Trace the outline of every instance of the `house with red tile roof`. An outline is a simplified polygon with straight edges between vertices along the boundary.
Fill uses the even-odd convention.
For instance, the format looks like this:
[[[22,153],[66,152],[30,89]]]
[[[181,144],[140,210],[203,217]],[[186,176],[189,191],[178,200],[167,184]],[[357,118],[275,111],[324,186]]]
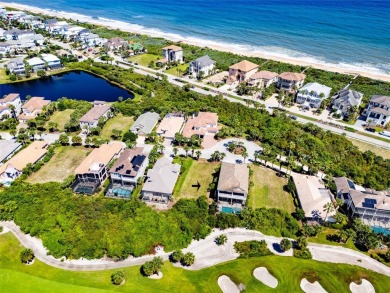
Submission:
[[[229,77],[227,81],[228,84],[233,84],[234,82],[238,82],[240,83],[246,81],[254,74],[255,74],[258,69],[258,65],[246,60],[244,60],[240,62],[233,65],[229,67]]]

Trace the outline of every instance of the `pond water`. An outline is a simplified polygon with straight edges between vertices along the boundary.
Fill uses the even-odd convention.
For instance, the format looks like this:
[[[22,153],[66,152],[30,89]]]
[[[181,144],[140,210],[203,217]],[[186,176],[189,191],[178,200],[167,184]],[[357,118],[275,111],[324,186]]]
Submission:
[[[133,98],[133,94],[117,86],[116,86],[101,78],[83,71],[73,71],[56,75],[43,79],[37,79],[28,81],[9,84],[0,84],[0,97],[10,93],[19,93],[23,101],[27,95],[45,97],[46,99],[54,101],[62,97],[66,97],[72,99],[91,101],[100,100],[108,102],[112,102],[117,101],[120,96],[124,99]]]

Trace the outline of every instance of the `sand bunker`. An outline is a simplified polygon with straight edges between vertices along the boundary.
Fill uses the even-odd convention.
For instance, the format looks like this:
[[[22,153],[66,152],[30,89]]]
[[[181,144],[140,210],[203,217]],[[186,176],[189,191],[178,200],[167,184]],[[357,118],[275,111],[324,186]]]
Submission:
[[[313,282],[315,283],[311,283],[305,278],[301,280],[300,286],[303,291],[307,293],[327,293],[327,291],[320,285],[318,281]]]
[[[237,285],[233,282],[231,280],[228,276],[224,275],[223,275],[218,278],[218,284],[221,289],[223,293],[239,293],[240,291],[240,290]]]
[[[278,280],[273,276],[269,273],[266,267],[258,267],[260,268],[256,268],[253,272],[254,277],[266,285],[272,288],[276,288],[278,284]]]
[[[155,274],[148,276],[148,278],[153,279],[161,279],[163,277],[163,273],[161,272],[157,273],[159,274]]]
[[[352,293],[375,293],[375,290],[372,284],[368,281],[364,279],[362,279],[362,283],[359,285],[354,282],[351,282],[349,287]]]

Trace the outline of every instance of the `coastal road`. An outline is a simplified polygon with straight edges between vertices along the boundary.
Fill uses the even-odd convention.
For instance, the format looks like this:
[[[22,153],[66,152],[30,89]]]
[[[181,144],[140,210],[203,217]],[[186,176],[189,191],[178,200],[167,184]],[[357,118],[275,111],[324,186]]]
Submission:
[[[269,249],[278,255],[287,256],[291,256],[291,251],[281,253],[278,248],[278,244],[282,238],[265,235],[257,231],[240,228],[221,230],[216,229],[208,236],[204,239],[200,240],[194,240],[184,251],[192,251],[195,255],[195,262],[193,266],[182,268],[190,270],[197,270],[231,260],[235,259],[239,256],[234,250],[233,246],[235,241],[262,240],[266,240]],[[32,249],[37,259],[48,265],[61,269],[75,271],[92,271],[103,270],[142,265],[146,261],[151,260],[155,255],[142,256],[137,258],[131,257],[125,260],[118,261],[102,260],[60,260],[48,255],[46,250],[41,240],[24,234],[14,222],[0,222],[4,229],[3,233],[9,231],[13,233],[23,246]],[[309,243],[308,247],[312,254],[314,260],[325,262],[350,264],[362,267],[382,274],[390,277],[390,268],[362,253],[349,249],[343,247]],[[227,245],[217,246],[214,239],[221,234],[225,234],[228,239]],[[162,251],[157,254],[167,261],[170,254]]]

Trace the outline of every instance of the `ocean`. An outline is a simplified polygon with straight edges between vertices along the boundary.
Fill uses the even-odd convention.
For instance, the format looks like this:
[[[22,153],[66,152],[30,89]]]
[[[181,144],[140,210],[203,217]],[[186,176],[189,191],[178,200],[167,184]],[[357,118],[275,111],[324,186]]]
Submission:
[[[113,19],[139,25],[143,28],[180,39],[196,41],[205,44],[216,44],[234,50],[266,54],[270,56],[293,58],[314,63],[336,65],[342,68],[369,72],[390,74],[390,0],[247,0],[243,1],[237,0],[111,0],[39,0],[16,0],[15,3],[61,11],[71,12],[104,19]]]

